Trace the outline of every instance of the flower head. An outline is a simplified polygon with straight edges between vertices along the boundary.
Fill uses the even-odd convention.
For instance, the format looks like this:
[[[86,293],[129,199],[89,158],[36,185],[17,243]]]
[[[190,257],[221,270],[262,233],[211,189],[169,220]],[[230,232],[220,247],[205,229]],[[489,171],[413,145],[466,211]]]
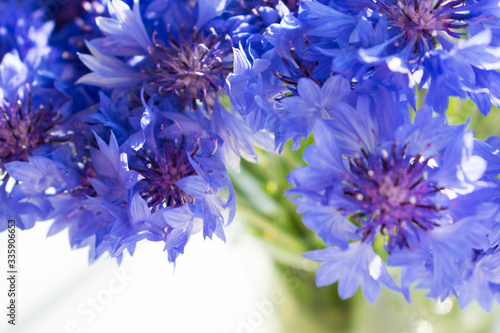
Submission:
[[[225,79],[232,69],[232,47],[231,40],[221,27],[210,26],[207,22],[220,14],[221,8],[213,8],[211,1],[199,1],[196,12],[189,3],[179,3],[174,6],[188,15],[182,23],[175,20],[171,22],[167,19],[156,18],[152,21],[142,17],[138,2],[131,8],[122,1],[115,0],[108,3],[109,18],[99,17],[96,22],[101,31],[105,34],[105,38],[96,38],[87,45],[93,56],[80,54],[80,58],[93,72],[82,77],[79,82],[102,87],[127,89],[129,94],[138,94],[144,84],[148,84],[146,91],[150,96],[157,94],[176,100],[181,103],[180,110],[189,107],[196,109],[199,102],[210,111],[217,101],[217,93],[224,85]],[[123,61],[116,57],[125,57]],[[187,22],[192,22],[192,26]]]
[[[226,77],[232,71],[232,62],[230,57],[232,50],[231,38],[223,33],[219,35],[213,28],[210,32],[198,31],[195,26],[192,32],[184,36],[182,29],[178,32],[179,38],[175,38],[170,32],[168,44],[158,39],[157,33],[153,35],[153,46],[149,48],[150,57],[156,62],[154,70],[145,69],[144,72],[151,76],[147,80],[158,89],[159,94],[164,95],[173,93],[179,97],[184,105],[190,105],[195,109],[199,99],[210,110],[217,101],[217,93],[224,85]]]
[[[465,1],[412,1],[404,0],[400,1],[379,2],[375,4],[380,12],[385,14],[390,25],[400,31],[401,37],[406,43],[405,47],[412,47],[412,53],[420,57],[424,56],[427,51],[435,49],[439,44],[439,39],[448,37],[459,38],[465,34],[459,30],[480,23],[488,19],[482,13],[471,11],[468,5]]]
[[[335,265],[351,256],[373,258],[372,249],[380,239],[389,255],[388,264],[402,266],[402,290],[408,298],[407,290],[411,282],[418,281],[430,289],[430,295],[434,297],[446,296],[460,284],[460,263],[469,259],[475,249],[487,246],[487,216],[478,217],[475,210],[463,210],[464,205],[472,205],[471,196],[485,200],[489,194],[480,191],[485,185],[478,182],[486,168],[485,160],[472,154],[471,134],[465,132],[464,126],[453,127],[442,123],[442,118],[433,118],[431,110],[419,110],[413,123],[406,118],[396,118],[408,105],[391,102],[390,96],[379,97],[378,110],[372,110],[362,94],[357,103],[366,107],[355,109],[348,107],[338,111],[335,120],[318,122],[314,133],[316,146],[306,147],[304,158],[309,166],[292,171],[288,178],[294,188],[287,193],[301,197],[294,199],[306,225],[317,233],[333,249],[323,250],[326,257],[311,255],[315,260],[327,261],[328,265]],[[371,291],[378,295],[378,284],[392,285],[385,279],[366,280],[359,280],[366,296],[366,288],[376,288]],[[338,275],[330,277],[331,269],[318,270],[318,281],[334,281],[351,278]],[[356,272],[362,276],[372,272],[373,268],[367,261]],[[460,244],[460,250],[446,248],[445,244],[455,237]],[[417,270],[426,271],[424,275],[413,274]],[[451,266],[444,263],[452,259],[456,261]]]
[[[165,207],[177,207],[192,203],[193,199],[180,188],[177,183],[183,178],[197,175],[196,171],[187,155],[192,158],[196,155],[199,149],[199,144],[192,148],[192,151],[187,151],[186,140],[184,136],[180,139],[180,143],[177,139],[170,140],[165,138],[164,146],[152,152],[153,156],[144,149],[134,154],[140,167],[132,167],[132,169],[138,172],[142,175],[145,184],[140,191],[141,196],[146,199],[146,201],[153,211],[157,211]]]
[[[420,229],[427,231],[435,227],[440,219],[440,212],[448,208],[442,204],[449,203],[446,197],[441,191],[445,189],[440,187],[438,182],[429,179],[433,157],[431,156],[424,159],[422,153],[415,155],[406,155],[407,144],[394,144],[390,152],[382,148],[379,154],[368,153],[361,148],[362,155],[348,156],[350,172],[346,175],[345,184],[342,191],[356,212],[354,220],[360,221],[363,225],[358,231],[362,236],[363,241],[375,238],[378,233],[388,236],[387,246],[390,251],[395,247],[414,246],[411,242],[417,240]]]
[[[263,32],[248,39],[239,52],[235,50],[235,70],[228,78],[229,91],[235,106],[255,130],[262,129],[277,133],[277,148],[287,140],[293,138],[297,149],[299,138],[304,137],[304,128],[290,123],[297,109],[286,98],[300,94],[298,87],[300,81],[307,79],[322,87],[331,76],[343,76],[355,91],[378,90],[366,87],[382,85],[397,94],[405,95],[412,107],[416,109],[414,89],[418,87],[429,87],[428,92],[424,99],[425,104],[442,115],[447,108],[449,97],[471,98],[478,106],[483,114],[488,114],[492,104],[498,105],[497,86],[500,78],[494,69],[500,68],[498,41],[498,21],[496,17],[498,4],[493,1],[409,1],[318,1],[304,0],[299,2],[299,10],[295,12],[282,12],[280,23],[274,22]],[[314,123],[311,116],[309,124]]]
[[[92,72],[81,77],[78,82],[114,90],[115,96],[124,97],[130,110],[142,107],[142,96],[146,97],[162,110],[178,114],[179,119],[198,122],[202,129],[231,143],[223,148],[224,159],[232,165],[238,166],[240,156],[256,158],[253,143],[266,141],[263,145],[266,150],[270,139],[262,140],[263,134],[250,131],[249,126],[237,115],[233,114],[222,106],[222,97],[226,89],[226,79],[233,68],[233,52],[231,36],[231,25],[222,20],[225,3],[205,0],[194,3],[186,1],[172,3],[171,8],[149,5],[144,15],[137,1],[131,8],[122,1],[115,0],[108,3],[109,18],[99,17],[97,24],[106,37],[94,39],[86,44],[91,54],[79,54],[80,58]],[[186,16],[181,20],[178,16],[160,15],[166,11],[178,12]]]
[[[144,105],[142,117],[135,117],[133,112],[127,109],[124,117],[116,112],[122,105],[120,101],[116,105],[101,93],[101,113],[92,117],[100,122],[92,127],[103,133],[109,133],[109,128],[118,132],[118,138],[112,131],[108,143],[95,133],[95,140],[82,138],[79,146],[94,146],[80,149],[81,155],[66,151],[51,158],[56,159],[60,170],[54,169],[54,177],[47,179],[36,176],[30,182],[38,183],[42,194],[50,187],[54,187],[56,194],[46,195],[54,211],[48,217],[57,219],[50,230],[50,235],[69,228],[71,244],[76,247],[90,246],[89,258],[91,262],[106,253],[120,260],[127,249],[131,254],[137,243],[143,240],[163,241],[170,261],[174,262],[193,234],[203,230],[203,236],[211,238],[215,235],[225,240],[223,226],[231,221],[234,215],[234,194],[221,155],[222,140],[203,130],[199,124],[175,113],[161,113],[155,105]],[[220,211],[230,209],[229,219],[225,219]],[[64,180],[57,182],[52,180],[57,176]],[[18,166],[29,169],[27,162]],[[26,188],[31,186],[23,179]],[[224,190],[228,191],[225,196],[220,193]],[[10,168],[18,167],[9,163]],[[173,120],[169,116],[180,120]]]
[[[68,136],[57,132],[62,117],[60,111],[55,109],[52,103],[36,105],[28,86],[28,92],[26,98],[18,99],[15,104],[5,101],[0,106],[1,117],[0,118],[0,169],[3,169],[4,164],[13,161],[27,161],[28,157],[35,155],[37,149],[51,143],[60,143],[69,140]]]
[[[424,101],[437,112],[444,113],[448,104],[448,96],[471,97],[478,105],[483,113],[488,113],[492,103],[496,103],[496,92],[484,93],[491,86],[482,79],[487,74],[480,71],[499,68],[497,38],[497,11],[492,11],[490,7],[499,5],[489,1],[431,1],[427,0],[375,1],[342,1],[325,5],[312,1],[306,0],[300,3],[304,10],[298,18],[307,25],[304,32],[308,36],[318,36],[323,40],[313,47],[318,52],[331,57],[331,66],[329,70],[341,73],[350,79],[361,81],[369,79],[376,79],[396,90],[412,88],[418,83],[421,87],[430,82],[430,94]],[[437,94],[434,88],[438,85],[443,85],[447,88]],[[336,29],[328,29],[326,25],[330,20]],[[471,71],[470,75],[460,75],[465,71]],[[468,56],[461,57],[467,48]],[[496,85],[496,77],[489,82]],[[408,98],[415,99],[411,94],[406,93]],[[392,79],[400,76],[398,83]]]

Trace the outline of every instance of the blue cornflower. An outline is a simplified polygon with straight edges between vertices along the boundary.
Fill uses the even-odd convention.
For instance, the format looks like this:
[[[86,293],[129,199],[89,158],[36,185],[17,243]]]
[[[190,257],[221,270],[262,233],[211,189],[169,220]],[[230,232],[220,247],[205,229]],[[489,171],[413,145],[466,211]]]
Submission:
[[[111,133],[108,145],[99,135],[95,135],[96,147],[91,149],[90,157],[77,163],[70,161],[65,164],[64,178],[73,185],[55,189],[57,193],[49,198],[55,212],[49,216],[56,219],[50,230],[50,234],[69,228],[71,242],[74,247],[90,246],[89,259],[93,261],[106,253],[121,260],[124,250],[133,253],[136,243],[142,240],[163,241],[170,261],[174,262],[193,233],[203,231],[204,237],[212,238],[214,234],[224,240],[223,227],[232,220],[234,213],[234,193],[222,159],[221,149],[224,145],[222,140],[203,129],[199,122],[173,112],[160,112],[152,100],[150,105],[144,105],[142,117],[134,116],[135,111],[127,109],[127,104],[120,101],[115,105],[106,95],[101,94],[101,113],[90,116],[104,125],[97,124],[92,126],[103,133],[109,133],[109,129],[118,133],[118,137]],[[221,212],[229,207],[229,217],[226,221]],[[222,198],[219,191],[228,189],[228,198]],[[75,172],[80,179],[74,183]],[[126,113],[120,115],[119,108]],[[88,151],[82,154],[88,156]]]
[[[47,156],[60,146],[68,142],[72,137],[72,133],[65,124],[70,112],[67,96],[55,89],[53,82],[41,75],[51,49],[47,44],[53,25],[49,22],[39,27],[31,26],[24,22],[22,26],[28,30],[27,35],[20,34],[18,39],[19,45],[15,44],[11,50],[2,56],[0,64],[0,171],[3,183],[9,182],[11,172],[19,174],[17,167],[6,168],[8,163],[26,162],[34,156]],[[30,200],[30,196],[40,193],[34,186],[31,190],[24,185],[16,184],[11,191],[12,195],[6,194],[7,197],[15,197],[19,200]],[[18,19],[22,20],[24,12],[20,11]],[[37,218],[41,219],[41,214],[36,213]]]
[[[479,181],[486,169],[485,159],[472,154],[472,135],[465,130],[465,125],[447,126],[442,117],[434,118],[430,109],[419,110],[412,124],[409,119],[407,103],[395,103],[391,95],[381,91],[379,99],[372,105],[368,96],[359,94],[356,110],[348,105],[338,112],[335,120],[318,122],[314,130],[315,145],[305,149],[303,158],[309,165],[293,171],[287,178],[294,188],[288,191],[288,195],[301,196],[294,199],[306,225],[318,234],[330,248],[305,255],[323,263],[323,269],[318,271],[317,278],[318,284],[324,285],[338,280],[342,298],[350,297],[359,284],[370,302],[376,301],[381,283],[395,290],[392,280],[388,280],[384,265],[372,249],[381,250],[377,244],[381,239],[388,254],[387,264],[401,266],[401,290],[408,299],[410,283],[418,281],[419,285],[430,290],[429,296],[445,298],[460,285],[461,263],[472,258],[473,250],[488,247],[488,227],[490,215],[486,216],[474,205],[488,201],[489,194],[483,191],[485,184]],[[348,269],[346,274],[335,273],[334,268],[347,269],[348,262],[360,262]]]
[[[23,230],[32,228],[36,222],[46,219],[52,209],[52,207],[45,197],[43,193],[34,194],[27,197],[22,193],[14,192],[8,188],[8,183],[4,178],[0,178],[0,232],[5,231],[8,226],[8,220],[13,218],[16,222],[16,227]]]
[[[93,71],[81,78],[78,82],[114,90],[114,97],[124,96],[129,102],[129,110],[142,106],[140,95],[141,90],[163,110],[183,115],[182,119],[196,120],[204,132],[209,132],[221,137],[227,144],[222,148],[225,162],[237,167],[240,156],[255,160],[256,154],[253,145],[258,144],[268,150],[270,140],[264,134],[249,130],[249,126],[240,117],[221,105],[220,97],[224,94],[226,87],[226,79],[232,70],[233,62],[233,50],[229,30],[220,19],[226,2],[200,1],[195,4],[188,2],[178,2],[166,7],[156,2],[151,3],[143,14],[137,0],[131,8],[123,2],[115,0],[108,3],[109,18],[99,17],[96,22],[106,37],[94,39],[86,44],[92,55],[80,53],[80,59]],[[168,15],[172,12],[178,13],[174,16]]]
[[[235,51],[234,71],[228,78],[229,91],[234,106],[249,123],[254,131],[262,129],[276,133],[278,148],[287,140],[293,139],[297,149],[299,138],[304,136],[304,126],[295,128],[288,117],[296,111],[287,101],[288,96],[298,96],[297,83],[303,79],[313,80],[320,88],[331,76],[344,76],[353,88],[363,92],[370,86],[382,85],[397,94],[404,95],[416,110],[415,87],[422,87],[430,90],[423,102],[439,113],[445,113],[449,95],[472,99],[483,114],[488,114],[492,104],[498,105],[498,94],[499,76],[494,69],[499,68],[498,30],[493,7],[499,6],[492,1],[472,2],[454,1],[340,1],[334,2],[305,0],[300,2],[298,11],[283,13],[280,22],[271,23],[264,33],[256,33]],[[470,38],[465,39],[464,30]]]
[[[144,69],[145,73],[149,75],[148,82],[156,87],[160,95],[177,94],[185,104],[190,103],[194,109],[199,98],[210,110],[213,106],[217,97],[217,92],[224,86],[225,80],[232,68],[232,60],[230,56],[232,49],[231,38],[219,34],[213,28],[211,32],[198,31],[195,27],[192,32],[186,36],[180,35],[178,39],[171,35],[168,45],[153,35],[153,41],[154,47],[149,48],[150,56],[156,63],[156,69]]]
[[[227,11],[231,13],[231,16],[227,18],[229,24],[234,25],[232,29],[232,40],[237,44],[257,43],[262,41],[261,33],[265,31],[268,26],[274,23],[278,23],[281,18],[287,15],[291,12],[296,13],[298,9],[299,0],[288,0],[284,1],[274,0],[253,0],[249,1],[233,0],[227,5]]]
[[[5,163],[16,161],[26,161],[29,157],[43,152],[43,148],[48,148],[52,145],[68,141],[72,136],[65,131],[61,132],[61,112],[54,109],[52,105],[36,104],[32,103],[32,97],[30,92],[26,98],[18,99],[16,104],[4,103],[0,108],[2,115],[0,119],[0,170],[2,170]]]
[[[55,193],[66,193],[80,186],[76,164],[69,167],[66,162],[82,148],[75,146],[79,141],[81,127],[76,125],[75,119],[70,120],[72,110],[69,97],[59,90],[60,82],[55,72],[58,65],[54,60],[54,49],[48,45],[55,25],[53,21],[44,22],[44,16],[41,10],[34,11],[33,3],[8,1],[0,4],[3,14],[0,20],[0,171],[1,199],[3,218],[16,218],[20,228],[31,228],[38,221],[46,220],[58,213],[51,201]],[[66,217],[78,210],[80,206],[70,205]]]
[[[68,113],[61,108],[66,100],[65,96],[53,89],[46,89],[30,86],[30,76],[33,75],[25,63],[21,62],[16,52],[6,54],[0,65],[0,170],[4,170],[4,164],[13,161],[27,161],[30,156],[44,154],[43,150],[53,145],[67,141],[71,138],[67,128],[63,127],[62,122],[63,114]]]
[[[355,29],[359,34],[359,39],[363,42],[364,35],[370,31],[369,22],[378,28],[380,24],[384,27],[377,32],[386,36],[384,42],[379,41],[369,49],[362,50],[368,56],[378,56],[397,55],[406,63],[420,62],[428,52],[442,48],[449,51],[453,48],[452,38],[460,38],[465,35],[461,29],[473,27],[485,23],[493,22],[495,14],[485,10],[486,2],[492,5],[495,1],[431,1],[427,0],[411,1],[407,0],[399,1],[338,1],[334,4],[326,6],[310,0],[304,0],[302,4],[304,11],[303,18],[305,22],[311,20],[310,34],[317,36],[333,36],[337,39],[346,39]],[[321,27],[321,23],[329,17],[344,17],[346,22],[341,27],[344,34],[329,31]],[[332,24],[341,25],[340,21]]]
[[[138,2],[135,2],[132,10],[122,1],[115,0],[108,3],[110,18],[100,17],[95,21],[106,37],[93,40],[87,45],[93,56],[80,54],[81,59],[93,72],[82,77],[78,82],[108,88],[123,88],[138,92],[144,83],[148,84],[147,92],[151,95],[157,93],[179,99],[183,105],[189,105],[196,109],[198,98],[209,110],[215,103],[217,93],[224,85],[225,79],[230,72],[232,66],[231,51],[231,39],[221,30],[206,24],[222,12],[223,7],[219,8],[221,4],[204,0],[198,3],[198,14],[192,13],[192,18],[186,17],[182,22],[165,22],[161,17],[154,20],[155,24],[148,20],[143,21]],[[188,3],[178,3],[173,6],[190,8]],[[126,62],[120,61],[117,57],[129,57]],[[186,25],[191,19],[195,22],[192,27]]]
[[[381,290],[380,282],[394,290],[399,289],[390,276],[382,260],[373,250],[371,246],[363,243],[353,243],[346,250],[342,250],[338,247],[312,251],[305,254],[304,256],[309,259],[323,262],[318,269],[316,281],[317,286],[327,286],[339,280],[338,292],[341,299],[346,299],[352,297],[360,286],[365,297],[370,303],[374,303],[379,297]]]
[[[154,218],[155,222],[148,227],[149,232],[153,232],[156,238],[151,240],[166,240],[165,248],[169,253],[169,260],[173,262],[182,251],[191,233],[200,230],[187,227],[195,218],[202,227],[204,237],[211,237],[215,232],[219,238],[225,239],[222,229],[224,221],[220,211],[227,207],[231,208],[231,216],[234,215],[234,201],[231,184],[217,150],[219,144],[217,139],[193,137],[188,133],[182,132],[182,125],[176,122],[169,127],[160,126],[164,137],[157,141],[152,137],[158,133],[148,132],[149,128],[145,129],[145,141],[143,147],[131,153],[127,164],[129,169],[137,174],[139,180],[129,192],[133,194],[132,201],[139,201],[136,205],[142,207],[141,220]],[[120,248],[116,249],[114,255],[119,254],[121,249],[132,240],[139,240],[134,235],[137,223],[129,218],[128,222],[124,218],[119,219],[122,226],[113,237],[120,239]],[[226,201],[218,196],[218,190],[226,187],[230,189],[230,198]],[[170,237],[177,238],[181,229],[185,242],[173,241]],[[182,136],[173,138],[169,135],[176,135],[180,129]],[[154,119],[149,126],[155,126]],[[130,203],[124,206],[132,207]]]
[[[497,104],[498,98],[493,88],[498,84],[497,76],[492,73],[499,68],[498,31],[497,3],[493,1],[430,1],[426,0],[412,1],[339,1],[325,5],[315,1],[306,0],[301,2],[302,11],[298,18],[306,25],[304,34],[321,38],[320,42],[313,46],[316,52],[331,56],[331,71],[340,72],[350,79],[354,78],[359,81],[384,73],[386,77],[403,75],[410,78],[400,86],[396,85],[393,89],[407,89],[408,84],[413,85],[417,82],[422,88],[429,84],[430,93],[424,101],[438,112],[444,113],[448,104],[448,96],[455,96],[472,99],[484,114],[490,111],[491,103]],[[436,87],[443,85],[447,88],[436,93]],[[468,34],[469,40],[463,40]]]

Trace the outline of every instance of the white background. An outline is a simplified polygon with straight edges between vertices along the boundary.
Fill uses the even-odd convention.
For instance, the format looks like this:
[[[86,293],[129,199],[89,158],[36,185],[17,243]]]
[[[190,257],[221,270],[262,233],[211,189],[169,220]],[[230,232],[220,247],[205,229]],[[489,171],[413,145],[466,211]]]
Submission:
[[[0,332],[11,333],[27,332],[46,333],[156,332],[251,333],[280,332],[278,315],[267,305],[274,288],[271,259],[257,241],[238,228],[237,221],[227,229],[228,244],[217,240],[203,240],[201,235],[194,235],[184,254],[178,258],[176,267],[168,263],[167,254],[162,251],[162,244],[146,243],[139,245],[133,258],[127,255],[121,265],[117,265],[114,259],[108,258],[89,266],[87,260],[87,250],[70,250],[66,231],[46,239],[48,224],[40,224],[27,231],[17,231],[18,259],[17,316],[15,328],[7,324],[6,309],[7,300],[6,261],[6,233],[0,234],[0,305]]]
[[[18,262],[17,315],[15,327],[7,324],[7,278],[6,256],[7,236],[5,232],[0,234],[0,333],[153,333],[157,332],[180,333],[284,333],[279,316],[274,307],[276,300],[275,295],[284,289],[276,280],[270,256],[264,246],[242,229],[242,222],[236,221],[226,230],[228,243],[224,243],[219,240],[205,240],[199,235],[194,235],[186,249],[185,254],[180,256],[175,267],[167,262],[167,254],[162,251],[162,244],[144,242],[139,245],[133,258],[126,256],[121,266],[117,265],[114,259],[106,258],[90,266],[87,261],[87,250],[70,250],[66,231],[46,239],[49,223],[41,223],[31,230],[17,232]],[[454,302],[448,301],[442,305],[436,304],[430,316],[415,305],[401,304],[399,310],[390,310],[389,317],[396,315],[404,322],[409,321],[407,333],[442,333],[442,325],[428,321],[443,316],[444,321]],[[460,317],[453,317],[470,332],[483,321],[493,319],[498,310],[488,314],[474,304],[462,312]],[[383,297],[375,307],[361,299],[361,309],[365,323],[384,320],[379,312],[384,303]],[[490,332],[500,333],[500,319]],[[290,302],[286,295],[280,301]]]

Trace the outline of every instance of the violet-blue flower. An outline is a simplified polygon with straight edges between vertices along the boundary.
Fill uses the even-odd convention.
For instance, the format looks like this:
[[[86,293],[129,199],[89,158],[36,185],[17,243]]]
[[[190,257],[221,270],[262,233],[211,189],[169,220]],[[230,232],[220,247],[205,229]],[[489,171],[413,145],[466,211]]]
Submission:
[[[339,282],[339,286],[347,284],[352,275],[331,275],[333,271],[326,269],[329,265],[334,266],[350,253],[356,257],[350,261],[360,260],[366,256],[373,259],[372,246],[382,240],[389,256],[387,264],[401,266],[401,290],[409,299],[409,285],[414,282],[430,291],[429,296],[445,298],[460,285],[460,263],[471,259],[474,250],[489,246],[487,236],[490,216],[482,215],[474,207],[473,195],[480,202],[488,201],[488,194],[482,191],[486,185],[480,180],[487,166],[484,159],[472,153],[472,134],[465,131],[465,125],[451,126],[444,124],[442,117],[434,118],[430,109],[419,110],[413,123],[408,120],[408,104],[394,101],[391,94],[381,94],[374,104],[366,102],[371,98],[359,94],[356,110],[348,105],[338,112],[335,120],[318,122],[314,130],[316,145],[305,148],[304,159],[309,165],[292,171],[288,178],[294,189],[289,190],[287,194],[300,197],[292,199],[297,204],[299,213],[304,213],[304,223],[319,235],[332,250],[318,250],[311,258],[324,262],[325,269],[318,271],[317,281]],[[392,283],[384,278],[374,279],[368,262],[355,267],[360,278],[350,289],[342,291],[343,297],[350,297],[359,283],[368,299],[372,302],[377,298],[380,282],[392,288]],[[362,250],[354,251],[359,241]]]
[[[130,110],[142,106],[140,95],[142,94],[165,111],[177,113],[198,122],[204,131],[220,136],[227,144],[223,147],[224,159],[230,166],[238,165],[240,156],[255,159],[256,155],[253,145],[258,144],[268,150],[270,140],[264,138],[264,134],[250,131],[247,124],[236,114],[222,106],[222,97],[226,90],[226,79],[232,70],[233,62],[232,42],[229,32],[220,17],[224,11],[225,2],[216,2],[205,0],[193,4],[189,2],[175,2],[168,8],[154,2],[148,6],[145,13],[141,10],[139,2],[135,1],[132,8],[122,1],[115,0],[108,3],[108,10],[110,17],[99,17],[96,22],[105,36],[91,40],[87,45],[91,54],[79,54],[80,58],[92,72],[83,76],[78,82],[114,91],[113,96],[128,96]],[[184,18],[172,17],[164,11],[183,12]]]
[[[222,158],[219,146],[223,145],[222,140],[203,130],[199,123],[173,113],[174,120],[168,118],[169,113],[162,114],[155,105],[146,105],[137,127],[129,126],[112,116],[114,105],[107,97],[101,94],[102,107],[106,110],[97,119],[103,122],[105,128],[118,129],[126,133],[121,140],[121,147],[112,133],[108,145],[96,135],[98,149],[93,149],[89,163],[94,172],[88,179],[92,192],[87,192],[87,198],[80,203],[80,210],[91,212],[93,227],[82,230],[79,226],[79,220],[72,219],[77,225],[66,225],[71,230],[80,231],[87,236],[75,242],[80,245],[91,244],[91,261],[107,252],[120,260],[125,250],[133,253],[136,243],[142,240],[165,241],[165,249],[169,254],[169,260],[173,262],[183,250],[192,233],[203,231],[204,237],[212,238],[213,234],[225,240],[223,227],[232,220],[234,213],[234,194]],[[228,198],[220,197],[219,190],[228,189]],[[226,221],[220,211],[230,209],[229,217]],[[187,227],[196,221],[201,228]],[[183,241],[178,241],[181,234]]]
[[[221,89],[232,64],[230,57],[231,51],[231,40],[222,30],[216,31],[214,27],[203,27],[205,23],[220,13],[220,9],[214,9],[203,1],[199,2],[198,23],[191,27],[185,27],[183,22],[176,26],[166,23],[161,19],[155,19],[156,25],[163,23],[164,27],[148,27],[150,31],[146,29],[145,23],[151,25],[151,21],[143,21],[137,0],[132,9],[122,1],[113,0],[107,5],[111,18],[97,18],[97,24],[106,37],[92,40],[88,47],[93,55],[79,55],[83,62],[94,72],[81,78],[79,82],[109,88],[119,87],[138,92],[142,87],[143,81],[152,87],[148,91],[151,95],[155,92],[176,97],[185,105],[190,105],[195,109],[198,98],[207,107],[213,106],[217,91]],[[142,56],[142,59],[130,59],[126,62],[120,61],[117,57],[135,57]],[[174,6],[189,6],[189,4],[179,3]]]
[[[254,131],[262,129],[276,133],[276,147],[280,147],[287,139],[293,139],[297,149],[299,138],[304,137],[304,129],[290,124],[287,97],[297,95],[297,87],[299,80],[308,78],[321,87],[330,76],[344,76],[355,89],[366,90],[357,86],[383,86],[397,94],[403,95],[416,110],[415,91],[416,87],[429,89],[424,103],[438,113],[444,114],[450,96],[472,99],[483,114],[488,114],[492,104],[498,105],[497,89],[499,76],[495,69],[499,68],[498,31],[494,1],[476,2],[444,1],[339,1],[333,2],[305,0],[300,2],[298,11],[283,13],[280,22],[273,23],[262,33],[255,32],[235,54],[234,72],[228,77],[229,92],[235,107],[251,125]],[[469,38],[465,39],[464,30]],[[293,106],[290,112],[295,113]]]
[[[481,70],[491,71],[499,67],[497,37],[497,11],[491,9],[499,5],[493,1],[382,1],[339,1],[325,5],[309,0],[300,3],[304,10],[298,18],[308,26],[305,30],[306,35],[322,37],[324,42],[317,45],[317,51],[331,56],[332,62],[331,70],[341,72],[350,78],[354,75],[357,80],[368,79],[374,71],[387,70],[394,75],[407,75],[422,87],[430,83],[429,93],[435,93],[435,86],[451,82],[444,91],[440,89],[440,93],[426,98],[426,102],[438,112],[443,113],[448,105],[448,96],[474,99],[483,114],[489,113],[490,102],[496,103],[497,98],[494,91],[488,92],[491,86],[497,84],[495,76],[490,76],[490,83],[481,78],[486,75]],[[333,31],[320,23],[329,20],[340,26]],[[467,34],[470,40],[463,40]],[[468,51],[467,56],[459,56]],[[352,73],[353,67],[359,71]],[[429,57],[433,59],[431,66]]]

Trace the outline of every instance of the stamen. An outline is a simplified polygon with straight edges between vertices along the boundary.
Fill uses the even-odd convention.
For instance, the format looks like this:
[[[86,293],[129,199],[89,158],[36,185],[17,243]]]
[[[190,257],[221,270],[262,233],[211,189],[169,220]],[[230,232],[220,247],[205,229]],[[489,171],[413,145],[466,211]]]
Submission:
[[[198,101],[202,103],[210,114],[217,98],[216,92],[224,86],[226,77],[232,72],[232,62],[228,56],[232,54],[232,42],[224,32],[219,33],[212,27],[209,34],[199,31],[195,28],[186,36],[182,24],[176,38],[167,25],[167,31],[169,38],[166,44],[158,38],[158,32],[153,32],[153,46],[149,48],[150,57],[156,62],[156,69],[142,71],[150,76],[150,84],[156,86],[160,95],[173,94],[178,96],[184,105],[191,106],[193,110],[197,109]]]
[[[188,157],[190,153],[192,158],[199,151],[199,138],[192,152],[188,152],[185,148],[185,138],[183,135],[181,140],[175,139],[166,139],[165,134],[165,126],[161,129],[164,133],[164,138],[167,142],[164,151],[157,149],[149,151],[143,148],[141,154],[134,154],[136,165],[129,166],[130,169],[139,172],[143,178],[141,182],[143,187],[140,194],[146,201],[153,212],[155,212],[165,207],[176,207],[193,201],[193,199],[181,189],[177,186],[177,182],[181,179],[197,174]]]
[[[26,84],[27,97],[23,100],[17,98],[13,104],[6,100],[0,101],[0,173],[3,168],[3,164],[14,161],[26,161],[32,154],[35,149],[47,144],[55,144],[64,143],[70,140],[73,136],[73,132],[67,132],[66,135],[57,135],[53,134],[53,130],[60,125],[62,117],[60,110],[54,111],[52,100],[49,101],[48,105],[41,104],[37,107],[33,107],[33,99],[30,86]]]
[[[345,179],[343,192],[347,200],[351,201],[359,209],[353,212],[353,221],[361,225],[358,231],[364,239],[370,235],[380,233],[389,237],[388,246],[408,246],[412,239],[409,235],[416,232],[416,228],[420,228],[425,231],[432,229],[436,224],[424,220],[427,216],[430,221],[434,219],[436,212],[448,209],[432,203],[435,196],[441,196],[441,188],[429,180],[427,169],[428,160],[422,160],[422,153],[412,156],[408,156],[407,151],[409,143],[402,145],[394,143],[391,155],[385,150],[380,150],[379,154],[361,150],[361,154],[348,157],[350,172]]]

